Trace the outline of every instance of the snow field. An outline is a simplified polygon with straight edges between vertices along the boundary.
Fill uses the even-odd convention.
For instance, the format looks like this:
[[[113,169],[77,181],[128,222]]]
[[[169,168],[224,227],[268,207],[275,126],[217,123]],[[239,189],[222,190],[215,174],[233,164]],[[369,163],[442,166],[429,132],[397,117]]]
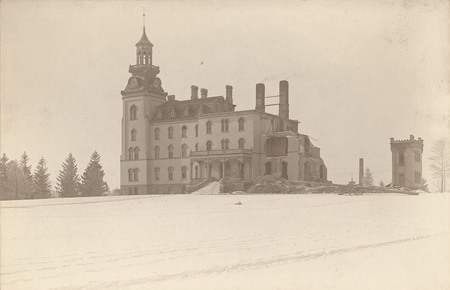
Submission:
[[[322,195],[190,195],[126,196],[1,202],[1,289],[322,289],[326,288],[353,289],[450,289],[450,213],[450,200],[448,194],[422,194],[418,196],[379,194],[355,196]]]

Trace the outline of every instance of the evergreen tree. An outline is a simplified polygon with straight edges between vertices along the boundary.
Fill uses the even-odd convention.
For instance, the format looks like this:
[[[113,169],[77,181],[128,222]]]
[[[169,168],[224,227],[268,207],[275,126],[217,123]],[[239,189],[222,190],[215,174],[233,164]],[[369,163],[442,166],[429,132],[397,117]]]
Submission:
[[[369,168],[366,168],[366,170],[364,178],[365,186],[373,186],[373,177],[371,172]]]
[[[91,157],[88,165],[83,174],[81,178],[82,179],[80,187],[81,195],[84,196],[99,196],[104,194],[110,190],[106,182],[103,181],[104,176],[104,172],[100,163],[100,155],[95,150],[91,156]]]
[[[35,170],[34,177],[34,198],[49,198],[51,195],[51,184],[49,178],[50,174],[47,172],[48,170],[45,159],[42,156]]]
[[[9,159],[6,155],[5,152],[0,159],[0,200],[12,199],[10,190],[11,191],[9,182],[8,163]]]
[[[77,167],[75,158],[70,153],[62,165],[62,169],[59,173],[59,175],[57,178],[57,184],[56,189],[59,197],[74,197],[79,196],[80,179],[77,172]]]
[[[20,164],[20,166],[23,172],[23,179],[22,188],[23,192],[20,194],[22,195],[26,198],[33,198],[33,178],[31,172],[31,165],[29,166],[28,164],[29,158],[26,152],[24,152],[21,157]]]
[[[5,199],[24,199],[25,197],[23,188],[24,180],[24,176],[22,168],[17,160],[12,160],[7,163],[7,178],[6,188]]]

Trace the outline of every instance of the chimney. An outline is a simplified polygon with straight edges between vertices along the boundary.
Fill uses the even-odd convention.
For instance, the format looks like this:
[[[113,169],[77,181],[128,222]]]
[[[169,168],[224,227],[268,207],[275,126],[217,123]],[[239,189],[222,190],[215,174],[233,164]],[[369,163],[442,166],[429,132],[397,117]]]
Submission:
[[[279,117],[289,119],[289,86],[288,81],[284,80],[279,82]]]
[[[175,95],[168,95],[167,97],[168,101],[174,101],[175,99]]]
[[[203,88],[201,90],[201,96],[202,100],[203,98],[207,98],[208,90]]]
[[[191,100],[198,99],[198,87],[194,85],[191,85]]]
[[[233,98],[232,93],[233,87],[230,85],[226,85],[226,100],[229,104],[233,104]]]
[[[414,140],[414,135],[411,134],[410,136],[410,140]]]
[[[259,83],[257,84],[256,85],[256,107],[255,107],[257,111],[265,112],[265,88],[264,84],[260,83]]]
[[[360,158],[359,161],[359,185],[362,186],[364,182],[363,183],[364,177],[364,162],[363,158]]]

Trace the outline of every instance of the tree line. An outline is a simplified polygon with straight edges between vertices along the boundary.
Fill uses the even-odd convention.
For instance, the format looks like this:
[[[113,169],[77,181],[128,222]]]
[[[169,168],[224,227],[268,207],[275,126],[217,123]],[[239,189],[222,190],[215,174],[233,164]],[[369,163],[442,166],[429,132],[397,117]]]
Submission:
[[[83,174],[79,177],[76,161],[71,152],[62,164],[62,168],[59,172],[55,188],[56,196],[52,196],[52,185],[45,159],[41,157],[32,174],[32,167],[29,163],[29,157],[25,151],[22,155],[20,161],[14,160],[10,160],[4,152],[0,160],[0,200],[25,199],[40,199],[54,197],[76,197],[99,196],[104,195],[110,190],[107,184],[103,179],[105,174],[100,163],[100,156],[97,151],[94,151],[86,168]]]

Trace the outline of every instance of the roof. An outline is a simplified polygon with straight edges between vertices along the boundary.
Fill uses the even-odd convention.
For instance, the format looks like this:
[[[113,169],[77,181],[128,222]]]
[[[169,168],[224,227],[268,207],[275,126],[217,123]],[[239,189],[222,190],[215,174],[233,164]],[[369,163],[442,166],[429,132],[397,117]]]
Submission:
[[[141,37],[141,38],[137,44],[136,42],[136,46],[141,45],[148,45],[153,46],[153,45],[149,40],[146,34],[145,27],[144,25],[143,29],[143,33]]]
[[[181,101],[177,100],[168,101],[164,103],[157,107],[157,109],[165,109],[173,107],[183,107],[187,105],[209,104],[216,101],[220,100],[224,100],[223,96],[216,96],[214,97],[200,98],[196,99],[182,100]]]

